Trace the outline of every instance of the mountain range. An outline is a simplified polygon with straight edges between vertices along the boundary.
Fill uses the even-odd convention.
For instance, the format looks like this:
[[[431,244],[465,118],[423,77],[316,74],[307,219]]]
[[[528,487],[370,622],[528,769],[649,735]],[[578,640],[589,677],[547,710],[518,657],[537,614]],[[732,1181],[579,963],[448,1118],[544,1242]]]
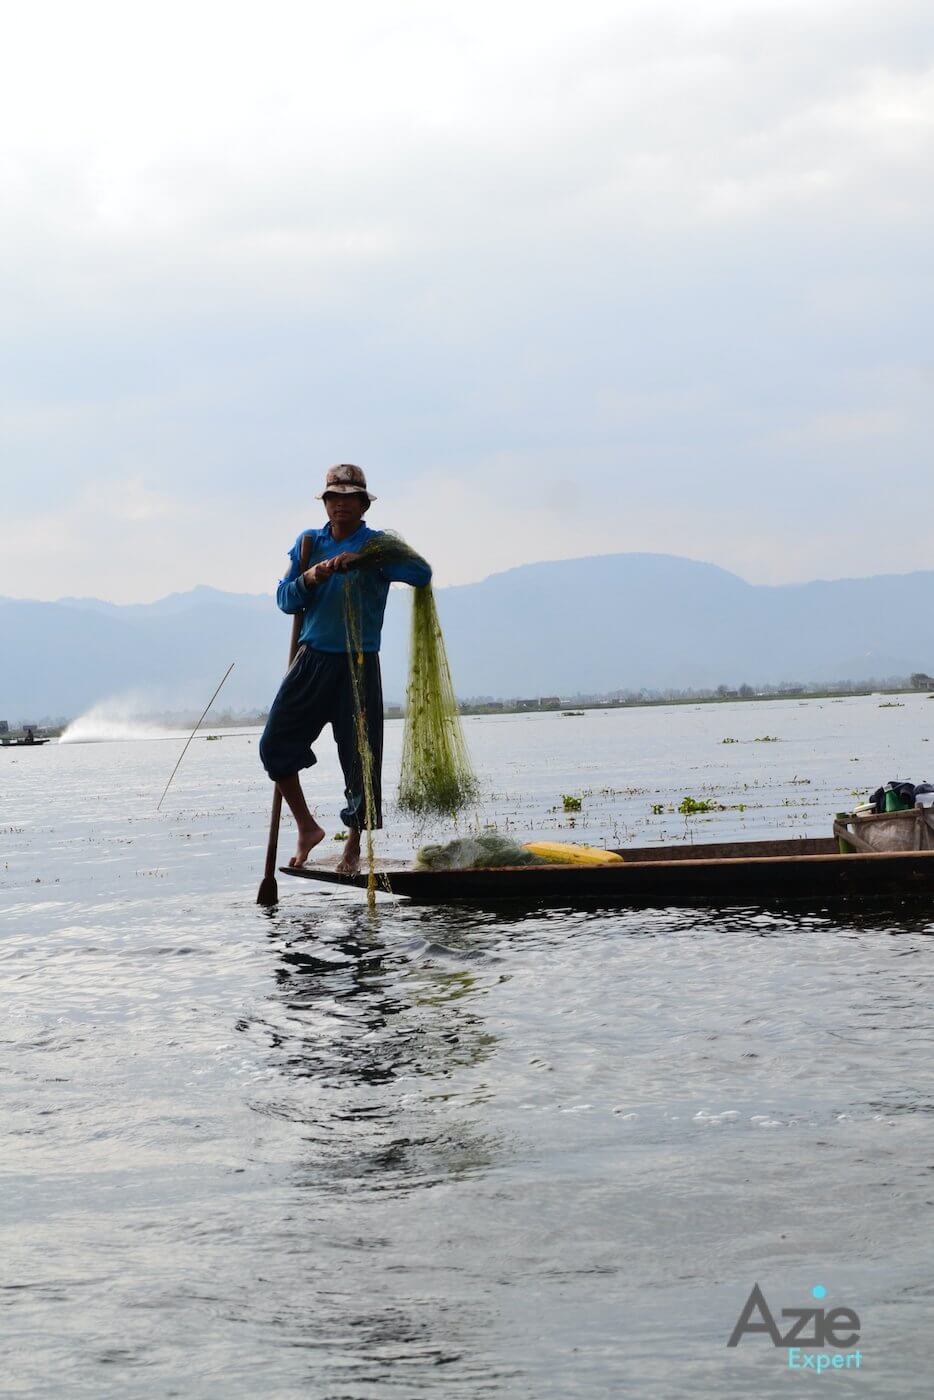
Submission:
[[[571,696],[629,690],[874,678],[934,670],[934,571],[777,586],[753,585],[714,565],[673,556],[627,553],[524,565],[470,584],[436,590],[455,685],[461,697]],[[228,593],[203,586],[147,604],[120,605],[80,597],[51,602],[0,599],[0,718],[72,717],[107,697],[133,692],[157,709],[190,708],[204,703],[231,660],[237,662],[222,699],[234,711],[268,706],[284,667],[290,626],[269,596]],[[407,658],[408,590],[399,585],[391,590],[383,642],[384,693],[390,702],[403,699]]]

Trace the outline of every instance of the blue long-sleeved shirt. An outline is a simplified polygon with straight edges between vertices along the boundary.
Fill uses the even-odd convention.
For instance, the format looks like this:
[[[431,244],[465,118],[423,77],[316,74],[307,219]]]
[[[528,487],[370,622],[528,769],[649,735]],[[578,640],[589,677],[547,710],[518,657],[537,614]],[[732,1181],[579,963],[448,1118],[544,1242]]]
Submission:
[[[378,652],[387,597],[391,582],[403,582],[416,587],[427,585],[433,574],[427,562],[416,560],[387,564],[377,569],[354,570],[351,574],[335,573],[322,582],[307,587],[302,579],[301,548],[303,536],[310,535],[312,543],[307,567],[344,552],[358,552],[365,543],[381,534],[362,523],[357,531],[340,542],[334,540],[329,523],[323,529],[303,531],[290,550],[290,568],[277,588],[277,605],[287,615],[305,611],[299,642],[322,652],[346,652],[347,648],[342,591],[351,579],[359,599],[362,650],[366,652]]]

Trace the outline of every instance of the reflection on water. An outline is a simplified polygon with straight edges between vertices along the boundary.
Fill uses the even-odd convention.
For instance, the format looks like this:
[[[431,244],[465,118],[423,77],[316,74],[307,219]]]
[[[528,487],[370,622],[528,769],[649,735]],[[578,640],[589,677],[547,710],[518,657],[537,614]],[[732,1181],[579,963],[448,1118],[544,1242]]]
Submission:
[[[460,1272],[455,1239],[438,1237],[438,1222],[426,1223],[420,1198],[428,1189],[450,1198],[460,1181],[487,1172],[509,1157],[503,1135],[478,1118],[489,1088],[463,1097],[447,1083],[464,1070],[480,1071],[497,1044],[484,1022],[485,974],[495,959],[471,947],[468,922],[450,927],[442,944],[436,919],[423,920],[400,941],[393,916],[347,905],[317,916],[264,915],[274,986],[254,1014],[237,1021],[238,1032],[264,1047],[275,1074],[249,1102],[253,1112],[292,1124],[299,1134],[285,1175],[290,1203],[287,1227],[273,1231],[270,1247],[300,1257],[317,1278],[314,1306],[302,1319],[276,1317],[301,1346],[321,1352],[323,1363],[352,1386],[378,1385],[391,1372],[406,1394],[435,1389],[440,1368],[459,1367],[445,1394],[502,1393],[511,1368],[485,1352],[480,1340],[493,1321],[482,1297],[455,1300],[444,1293]],[[405,1279],[423,1279],[412,1298]],[[453,1235],[458,1231],[456,1206],[449,1219]]]
[[[450,946],[425,941],[414,960],[411,947],[393,950],[380,934],[380,917],[360,908],[349,908],[341,920],[303,918],[286,921],[272,916],[269,940],[276,956],[276,993],[263,1005],[263,1015],[238,1022],[239,1031],[266,1036],[285,1081],[272,1099],[254,1104],[259,1112],[281,1115],[306,1125],[305,1143],[316,1150],[303,1153],[301,1181],[326,1189],[344,1189],[351,1180],[358,1189],[409,1191],[491,1165],[497,1150],[496,1138],[467,1119],[448,1116],[440,1123],[431,1106],[446,1099],[443,1081],[460,1069],[479,1067],[492,1054],[496,1041],[481,1017],[484,985],[474,968],[452,961],[457,928]]]

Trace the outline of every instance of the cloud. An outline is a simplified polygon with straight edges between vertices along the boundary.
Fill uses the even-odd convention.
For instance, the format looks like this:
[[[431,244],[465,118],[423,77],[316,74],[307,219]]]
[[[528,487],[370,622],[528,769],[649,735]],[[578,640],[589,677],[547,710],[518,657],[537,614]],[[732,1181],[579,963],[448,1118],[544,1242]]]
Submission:
[[[176,541],[184,552],[194,544],[203,525],[199,513],[187,505],[148,485],[141,476],[119,479],[98,479],[85,484],[70,498],[47,501],[22,510],[7,509],[0,518],[0,552],[15,583],[8,596],[53,597],[83,594],[93,591],[115,598],[138,600],[138,590],[126,584],[139,568],[154,577],[154,562],[165,557]]]
[[[867,534],[846,512],[865,511],[882,534],[899,528],[898,499],[872,487],[896,461],[919,510],[932,508],[927,397],[914,389],[930,364],[934,48],[927,4],[897,1],[654,0],[477,4],[456,9],[427,2],[268,5],[90,4],[19,7],[0,58],[0,177],[2,181],[0,429],[8,548],[0,555],[0,593],[59,588],[57,572],[37,580],[21,543],[53,527],[94,541],[81,558],[82,591],[138,599],[199,582],[262,588],[307,516],[319,474],[331,460],[361,460],[373,474],[393,523],[433,544],[450,580],[482,576],[487,563],[641,546],[702,556],[764,578],[860,567]],[[905,565],[927,563],[920,534]]]
[[[837,413],[828,412],[814,416],[803,428],[803,437],[817,443],[843,444],[864,443],[867,439],[896,437],[904,425],[904,421],[896,410],[887,408],[877,410],[849,411]]]

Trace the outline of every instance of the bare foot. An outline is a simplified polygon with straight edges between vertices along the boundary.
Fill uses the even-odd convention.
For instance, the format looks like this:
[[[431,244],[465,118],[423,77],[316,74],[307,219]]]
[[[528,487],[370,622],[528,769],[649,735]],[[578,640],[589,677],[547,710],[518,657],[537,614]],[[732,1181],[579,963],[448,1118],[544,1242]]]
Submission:
[[[323,840],[326,833],[320,825],[313,821],[311,825],[299,827],[296,854],[288,860],[291,867],[298,867],[304,865],[311,850]]]
[[[351,831],[347,838],[341,858],[336,868],[337,873],[348,875],[358,873],[360,861],[360,843],[361,839],[359,831]]]

